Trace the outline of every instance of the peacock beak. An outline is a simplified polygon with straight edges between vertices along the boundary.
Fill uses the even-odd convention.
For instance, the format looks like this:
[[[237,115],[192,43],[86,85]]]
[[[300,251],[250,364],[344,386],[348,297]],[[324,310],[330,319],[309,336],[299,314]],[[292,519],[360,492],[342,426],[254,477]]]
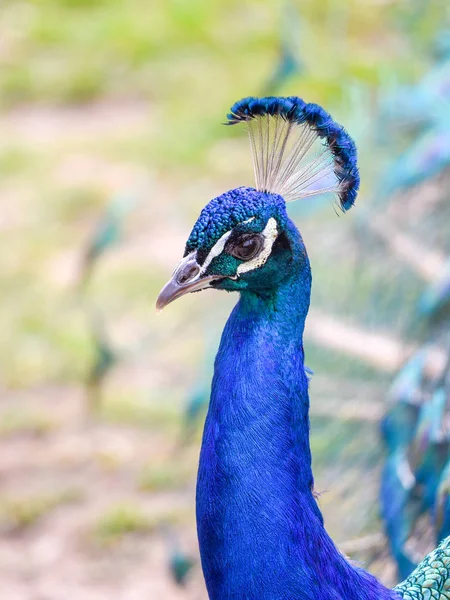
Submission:
[[[176,299],[188,293],[202,290],[209,287],[212,281],[223,278],[222,276],[212,275],[206,276],[202,274],[202,270],[196,259],[196,251],[183,258],[174,272],[171,278],[162,289],[156,301],[156,307],[157,311],[161,310],[167,305]]]

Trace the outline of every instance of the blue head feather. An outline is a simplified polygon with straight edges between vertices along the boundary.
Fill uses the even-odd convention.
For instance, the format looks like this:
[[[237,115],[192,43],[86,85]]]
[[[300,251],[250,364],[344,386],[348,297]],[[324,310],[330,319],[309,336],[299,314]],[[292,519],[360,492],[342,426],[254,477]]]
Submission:
[[[287,213],[285,200],[279,195],[260,191],[247,187],[242,187],[229,191],[210,201],[202,211],[186,243],[185,257],[194,253],[198,263],[204,266],[206,259],[214,254],[213,247],[225,236],[230,236],[258,234],[262,236],[265,229],[271,221],[276,227],[278,239],[282,239],[282,233],[286,233],[289,220]],[[286,262],[290,260],[290,251],[275,247],[268,251],[267,260],[259,263],[258,267],[243,273],[239,271],[245,261],[240,260],[229,253],[225,247],[208,263],[205,274],[225,277],[225,279],[212,283],[212,287],[229,290],[259,289],[271,287],[280,276],[284,275],[287,266]],[[306,250],[303,245],[303,252],[306,257]]]
[[[186,243],[186,254],[195,249],[205,250],[210,248],[222,235],[236,226],[258,215],[266,220],[271,216],[277,217],[281,222],[285,222],[287,217],[285,200],[279,195],[261,192],[249,187],[241,187],[226,192],[210,201],[202,211]]]

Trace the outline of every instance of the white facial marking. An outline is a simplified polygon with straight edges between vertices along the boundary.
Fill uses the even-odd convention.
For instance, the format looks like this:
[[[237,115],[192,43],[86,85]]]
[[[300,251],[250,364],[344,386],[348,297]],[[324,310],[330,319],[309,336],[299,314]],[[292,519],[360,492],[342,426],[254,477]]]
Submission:
[[[240,264],[237,270],[237,275],[253,270],[260,267],[265,264],[271,253],[273,244],[277,237],[278,233],[276,220],[274,218],[270,218],[267,223],[265,229],[261,232],[264,239],[264,246],[257,256],[256,256],[251,260]]]
[[[225,246],[226,242],[233,231],[231,230],[222,235],[221,237],[215,244],[210,251],[203,264],[201,268],[201,275],[205,272],[207,268],[214,258],[221,254]]]
[[[277,224],[275,218],[270,218],[261,234],[264,239],[264,244],[259,254],[250,261],[241,263],[237,270],[236,277],[243,273],[259,268],[264,265],[271,253],[273,245],[278,235]],[[221,237],[215,244],[210,251],[199,271],[196,275],[189,280],[189,283],[193,282],[201,277],[205,272],[212,261],[223,252],[227,241],[233,230],[230,230],[221,236]],[[180,262],[174,274],[181,271],[188,262],[196,262],[197,258],[197,251],[193,251]],[[240,224],[246,224],[254,220],[256,217],[252,217]]]

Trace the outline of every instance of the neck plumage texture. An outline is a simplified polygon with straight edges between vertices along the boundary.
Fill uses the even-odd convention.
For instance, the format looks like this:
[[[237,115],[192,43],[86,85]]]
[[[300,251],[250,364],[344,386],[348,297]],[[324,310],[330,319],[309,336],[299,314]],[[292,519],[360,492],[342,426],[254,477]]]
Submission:
[[[290,222],[290,236],[295,250],[291,272],[277,290],[258,295],[244,291],[225,327],[216,360],[211,399],[204,432],[197,485],[197,524],[203,569],[210,600],[275,600],[311,598],[337,600],[399,598],[394,592],[385,588],[368,573],[351,565],[339,552],[324,529],[322,516],[313,494],[313,480],[309,439],[309,410],[308,381],[304,370],[303,331],[309,304],[311,279],[308,261],[295,226]]]

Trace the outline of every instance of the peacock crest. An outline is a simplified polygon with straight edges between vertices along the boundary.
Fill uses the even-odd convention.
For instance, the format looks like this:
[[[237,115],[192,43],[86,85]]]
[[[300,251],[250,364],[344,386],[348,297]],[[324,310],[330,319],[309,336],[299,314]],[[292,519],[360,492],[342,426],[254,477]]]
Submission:
[[[353,206],[358,192],[360,180],[357,164],[357,153],[355,143],[342,126],[335,122],[325,110],[316,104],[308,103],[297,97],[269,97],[260,99],[254,98],[246,98],[234,104],[228,116],[228,125],[244,122],[247,126],[251,147],[256,185],[256,190],[280,195],[287,202],[322,194],[333,194],[337,199],[340,207],[344,212]]]

